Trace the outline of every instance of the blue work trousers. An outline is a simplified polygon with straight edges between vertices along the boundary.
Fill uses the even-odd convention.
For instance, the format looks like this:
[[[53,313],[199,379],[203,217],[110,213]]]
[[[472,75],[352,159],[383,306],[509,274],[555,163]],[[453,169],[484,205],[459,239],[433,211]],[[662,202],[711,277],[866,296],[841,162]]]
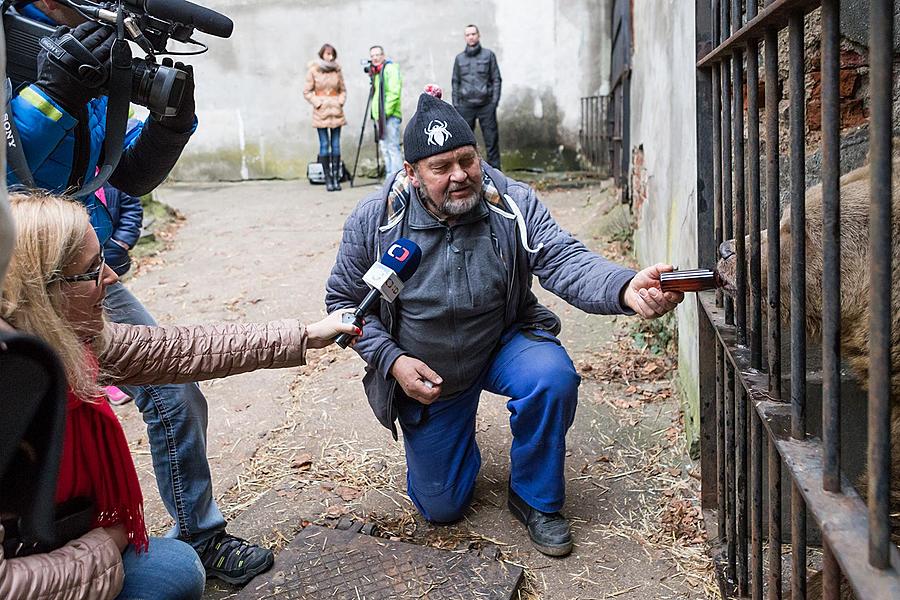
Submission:
[[[510,451],[510,486],[528,505],[545,512],[560,511],[565,499],[564,465],[566,450],[565,436],[574,419],[580,379],[568,354],[555,337],[543,331],[517,331],[505,336],[485,371],[469,389],[454,397],[425,406],[410,400],[402,401],[399,408],[399,420],[406,450],[408,495],[422,515],[429,521],[440,523],[452,522],[461,518],[472,497],[476,477],[481,465],[481,457],[475,437],[476,414],[482,390],[508,397],[507,405],[513,439]]]
[[[176,523],[168,535],[179,538],[197,546],[225,528],[226,522],[213,498],[211,477],[207,456],[207,434],[208,412],[207,402],[198,384],[118,386],[133,398],[147,426],[148,439],[158,488],[165,507]],[[104,301],[105,314],[112,322],[139,325],[157,325],[152,316],[136,297],[120,282],[108,287]]]

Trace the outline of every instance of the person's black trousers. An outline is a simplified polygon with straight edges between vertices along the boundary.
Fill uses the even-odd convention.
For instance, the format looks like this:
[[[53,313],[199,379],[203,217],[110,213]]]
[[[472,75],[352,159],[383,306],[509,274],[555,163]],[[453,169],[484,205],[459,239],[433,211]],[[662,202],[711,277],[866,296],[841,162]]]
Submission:
[[[460,106],[455,107],[460,114],[467,122],[474,133],[477,119],[480,125],[486,146],[487,154],[487,161],[490,165],[499,170],[501,167],[498,126],[496,116],[496,106],[492,104],[489,104],[478,107]]]

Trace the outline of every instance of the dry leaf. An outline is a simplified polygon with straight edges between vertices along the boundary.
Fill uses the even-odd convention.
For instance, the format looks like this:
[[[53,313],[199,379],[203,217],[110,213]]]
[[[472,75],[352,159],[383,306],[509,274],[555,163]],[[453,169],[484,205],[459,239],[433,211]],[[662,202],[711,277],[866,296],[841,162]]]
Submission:
[[[352,488],[344,486],[340,486],[335,489],[335,493],[339,495],[344,501],[351,501],[356,499],[363,495],[362,491]]]
[[[301,470],[306,470],[311,468],[313,460],[312,456],[308,453],[303,453],[298,456],[293,460],[291,464],[291,468]]]
[[[345,505],[331,505],[324,511],[323,516],[330,518],[337,518],[346,514],[349,513],[349,508]]]

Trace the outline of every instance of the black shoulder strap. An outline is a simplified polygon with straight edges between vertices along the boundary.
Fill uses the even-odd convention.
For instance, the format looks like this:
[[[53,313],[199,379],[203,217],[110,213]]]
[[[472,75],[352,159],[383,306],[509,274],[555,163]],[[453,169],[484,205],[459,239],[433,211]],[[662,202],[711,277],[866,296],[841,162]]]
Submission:
[[[104,163],[95,177],[84,184],[73,196],[80,199],[89,196],[105,184],[116,168],[123,153],[125,132],[127,124],[131,89],[132,59],[130,47],[124,38],[123,13],[120,5],[117,38],[111,50],[111,57],[108,101],[106,111],[106,121],[104,151]]]
[[[34,180],[26,159],[17,128],[12,117],[11,102],[13,97],[11,80],[7,77],[5,85],[5,109],[3,121],[7,146],[7,161],[14,175],[22,185],[28,188],[34,188]]]

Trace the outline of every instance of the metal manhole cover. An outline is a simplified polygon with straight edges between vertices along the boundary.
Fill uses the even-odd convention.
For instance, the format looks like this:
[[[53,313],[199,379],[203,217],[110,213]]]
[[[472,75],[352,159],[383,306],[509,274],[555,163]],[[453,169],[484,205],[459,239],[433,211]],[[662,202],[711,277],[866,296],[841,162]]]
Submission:
[[[433,600],[507,600],[511,598],[522,578],[522,568],[470,552],[459,553],[394,541],[357,533],[359,526],[343,531],[309,525],[277,556],[274,568],[268,573],[255,579],[237,595],[235,600],[310,600],[329,599],[342,600],[422,599]]]

